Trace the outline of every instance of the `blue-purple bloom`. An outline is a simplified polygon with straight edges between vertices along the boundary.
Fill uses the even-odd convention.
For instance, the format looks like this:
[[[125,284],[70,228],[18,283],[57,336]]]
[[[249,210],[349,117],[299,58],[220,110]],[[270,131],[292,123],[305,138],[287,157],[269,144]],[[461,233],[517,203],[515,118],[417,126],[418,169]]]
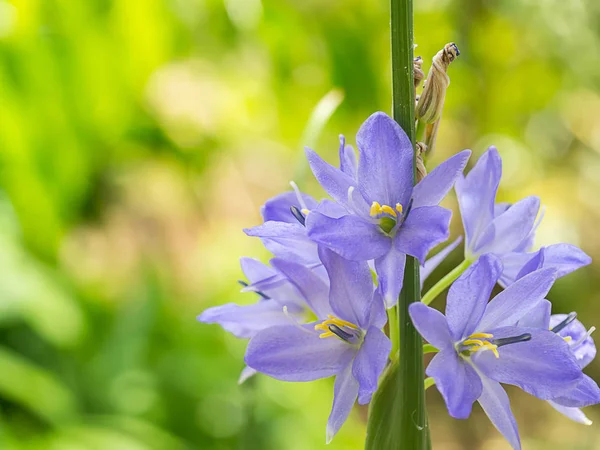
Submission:
[[[413,188],[413,145],[397,123],[384,113],[379,112],[370,116],[363,124],[357,134],[357,144],[359,156],[357,165],[351,147],[342,145],[340,151],[342,162],[339,169],[328,164],[310,149],[306,149],[307,158],[315,177],[337,204],[335,208],[330,201],[324,201],[305,218],[309,237],[317,243],[330,249],[347,259],[355,261],[373,260],[379,283],[379,287],[388,307],[394,305],[402,286],[406,254],[414,256],[423,264],[430,249],[447,239],[451,212],[437,205],[452,187],[457,176],[463,171],[471,151],[466,150],[454,156],[437,167]]]
[[[253,304],[242,306],[232,303],[209,308],[197,317],[200,322],[218,324],[238,338],[250,339],[260,331],[273,327],[295,323],[301,324],[305,323],[323,310],[328,304],[329,285],[307,267],[293,262],[275,258],[271,260],[272,268],[252,258],[241,258],[240,262],[244,273],[250,283],[257,283],[262,280],[275,278],[286,281],[259,292],[260,297],[259,301]],[[242,373],[240,380],[241,383],[255,372],[247,368]]]
[[[496,196],[502,173],[502,162],[496,147],[490,147],[480,158],[471,171],[465,176],[460,175],[456,181],[455,186],[465,232],[465,259],[474,260],[484,253],[492,253],[499,257],[503,264],[503,272],[499,281],[501,285],[507,286],[514,282],[523,268],[534,258],[539,257],[538,252],[531,252],[536,231],[543,214],[536,220],[540,207],[540,199],[534,196],[527,197],[512,205],[507,203],[495,203]],[[567,244],[556,244],[545,247],[545,256],[544,267],[557,269],[557,277],[561,277],[583,266],[590,264],[591,258],[575,246]]]
[[[539,269],[521,278],[488,302],[489,297],[502,272],[502,266],[498,258],[489,253],[480,257],[450,288],[447,300],[446,315],[421,303],[410,304],[409,312],[415,326],[424,338],[439,350],[425,372],[434,379],[452,417],[463,419],[469,416],[474,402],[478,401],[492,422],[516,450],[521,448],[516,422],[511,411],[508,398],[500,383],[512,384],[541,399],[550,400],[558,398],[573,390],[584,377],[582,371],[568,345],[560,336],[550,330],[532,327],[516,326],[518,322],[541,303],[555,280],[554,269]]]
[[[585,368],[596,356],[596,349],[594,341],[591,335],[596,328],[592,327],[589,331],[578,319],[576,313],[551,315],[551,304],[548,300],[544,300],[529,314],[519,322],[519,326],[524,326],[538,328],[545,330],[549,329],[554,332],[568,343],[569,347],[581,369]],[[582,407],[600,403],[600,389],[595,381],[585,374],[581,381],[571,390],[555,398],[548,400],[550,405],[565,416],[577,422],[587,425],[592,423],[580,409]]]
[[[320,249],[319,254],[331,281],[328,303],[321,303],[320,308],[315,310],[318,321],[304,325],[290,324],[268,328],[256,334],[250,341],[245,358],[246,364],[255,370],[283,381],[308,381],[335,376],[333,407],[327,424],[327,443],[335,435],[350,413],[357,398],[360,404],[367,404],[377,388],[379,378],[386,364],[391,348],[390,340],[381,330],[387,319],[382,298],[375,289],[370,270],[366,262],[349,261],[326,249]]]

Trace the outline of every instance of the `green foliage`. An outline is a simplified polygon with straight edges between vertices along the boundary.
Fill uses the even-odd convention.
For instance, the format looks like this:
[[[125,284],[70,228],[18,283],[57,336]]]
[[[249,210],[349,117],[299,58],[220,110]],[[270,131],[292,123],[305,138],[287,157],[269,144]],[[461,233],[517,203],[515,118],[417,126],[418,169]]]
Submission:
[[[261,377],[237,386],[245,346],[215,326],[199,325],[194,317],[210,305],[255,300],[238,292],[238,256],[256,255],[269,260],[259,243],[242,235],[241,228],[259,223],[259,205],[306,169],[299,164],[301,148],[319,127],[302,136],[315,105],[334,88],[345,95],[337,111],[332,102],[323,112],[335,111],[318,139],[310,144],[334,162],[340,132],[352,143],[357,126],[374,110],[391,110],[388,2],[244,0],[0,0],[0,446],[3,450],[208,449],[325,449],[325,425],[332,398],[330,381],[289,385]],[[597,238],[600,68],[597,63],[600,9],[596,1],[548,2],[429,0],[415,3],[415,51],[427,61],[448,41],[456,41],[462,56],[450,69],[451,80],[433,164],[464,148],[473,148],[476,157],[492,142],[498,145],[505,161],[502,200],[510,201],[535,192],[548,208],[537,244],[565,241],[581,245],[592,257],[600,257],[600,242]],[[514,405],[525,441],[533,434],[549,440],[538,444],[566,448],[594,448],[598,431],[569,424],[542,403],[516,397]],[[433,387],[427,391],[433,439],[458,448],[491,448],[496,432],[475,412],[474,423],[450,422]],[[597,265],[561,279],[550,295],[560,313],[576,309],[589,327],[600,311]],[[365,435],[365,409],[358,409],[328,449],[362,449]],[[458,254],[429,281],[460,262]],[[311,182],[298,179],[302,187],[322,197]],[[597,378],[600,368],[595,362],[587,372]],[[452,235],[458,235],[461,227],[455,217]]]

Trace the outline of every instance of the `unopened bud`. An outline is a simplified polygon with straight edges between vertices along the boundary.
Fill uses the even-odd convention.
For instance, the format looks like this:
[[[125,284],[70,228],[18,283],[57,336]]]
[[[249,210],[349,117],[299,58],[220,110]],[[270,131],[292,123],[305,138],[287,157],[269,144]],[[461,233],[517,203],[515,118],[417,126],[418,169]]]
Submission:
[[[460,53],[457,47],[454,43],[449,43],[434,56],[428,76],[424,84],[424,88],[417,105],[416,114],[417,119],[426,123],[432,123],[439,119],[443,108],[446,91],[450,81],[447,71],[450,64]]]

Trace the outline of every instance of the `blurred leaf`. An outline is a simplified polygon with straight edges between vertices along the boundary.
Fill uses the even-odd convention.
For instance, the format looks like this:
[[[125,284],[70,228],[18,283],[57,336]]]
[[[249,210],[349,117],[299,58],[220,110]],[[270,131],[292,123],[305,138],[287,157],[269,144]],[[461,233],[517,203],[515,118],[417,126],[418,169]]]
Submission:
[[[18,355],[0,346],[0,395],[20,404],[49,422],[55,424],[59,424],[74,419],[77,413],[77,402],[72,393],[56,379],[54,375],[35,365]]]

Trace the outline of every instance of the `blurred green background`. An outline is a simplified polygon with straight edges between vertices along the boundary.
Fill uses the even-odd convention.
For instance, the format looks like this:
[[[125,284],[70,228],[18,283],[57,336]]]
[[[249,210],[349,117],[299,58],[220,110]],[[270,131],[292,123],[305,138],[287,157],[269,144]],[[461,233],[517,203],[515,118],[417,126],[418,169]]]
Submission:
[[[358,125],[374,110],[390,111],[388,0],[0,0],[0,449],[104,450],[185,449],[325,449],[325,426],[332,398],[332,380],[291,385],[261,376],[237,386],[245,346],[215,325],[201,325],[194,319],[204,308],[227,302],[254,302],[252,294],[240,295],[238,256],[251,255],[269,260],[258,241],[245,237],[240,229],[260,223],[259,206],[294,178],[304,190],[323,196],[302,165],[302,144],[310,144],[334,162],[341,132],[353,143]],[[450,67],[450,85],[433,165],[463,148],[472,148],[476,157],[494,142],[505,160],[501,199],[510,201],[538,193],[547,209],[536,244],[571,242],[600,259],[600,3],[596,0],[415,0],[416,52],[427,61],[448,41],[456,41],[462,56]],[[545,403],[510,390],[525,449],[600,449],[600,431],[565,420]],[[509,449],[477,406],[469,421],[450,420],[435,388],[427,392],[435,449]],[[600,324],[600,264],[595,264],[560,280],[550,294],[557,312],[578,311],[585,325]],[[366,409],[357,409],[328,449],[360,449],[364,438]],[[314,107],[329,91],[329,107],[344,95],[344,100],[319,135],[305,127]],[[437,278],[461,260],[459,250],[432,277]],[[600,421],[600,407],[585,410],[592,420]],[[600,363],[596,361],[586,371],[598,380]],[[458,215],[454,215],[452,236],[462,233]],[[455,208],[453,194],[445,205]]]

